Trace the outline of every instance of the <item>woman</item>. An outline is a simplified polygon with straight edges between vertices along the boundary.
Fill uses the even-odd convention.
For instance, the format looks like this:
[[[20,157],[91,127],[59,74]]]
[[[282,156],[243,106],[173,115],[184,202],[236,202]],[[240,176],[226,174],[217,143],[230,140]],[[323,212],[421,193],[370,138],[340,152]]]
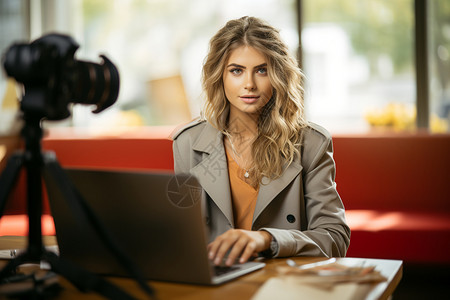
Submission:
[[[210,258],[217,265],[221,265],[225,257],[225,265],[231,265],[238,259],[241,264],[253,256],[282,257],[301,255],[308,256],[344,256],[349,245],[350,231],[345,221],[344,207],[336,189],[331,137],[326,130],[305,120],[303,101],[302,74],[281,39],[277,30],[257,18],[244,17],[230,21],[211,39],[209,52],[203,67],[203,87],[206,93],[204,117],[187,125],[175,134],[173,148],[176,173],[189,173],[197,177],[204,191],[203,208],[211,239],[208,249]]]

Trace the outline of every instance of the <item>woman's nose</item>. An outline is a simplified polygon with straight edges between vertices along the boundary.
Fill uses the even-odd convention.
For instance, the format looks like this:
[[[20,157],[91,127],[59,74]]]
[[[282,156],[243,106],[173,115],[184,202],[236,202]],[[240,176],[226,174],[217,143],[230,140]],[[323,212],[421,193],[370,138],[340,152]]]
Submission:
[[[254,90],[256,87],[253,76],[252,74],[248,74],[246,78],[245,89],[250,90]]]

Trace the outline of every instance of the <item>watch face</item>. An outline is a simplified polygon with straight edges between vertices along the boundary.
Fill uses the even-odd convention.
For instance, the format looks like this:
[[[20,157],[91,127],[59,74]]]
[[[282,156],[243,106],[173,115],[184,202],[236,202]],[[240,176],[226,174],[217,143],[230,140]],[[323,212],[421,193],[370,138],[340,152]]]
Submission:
[[[272,240],[270,244],[270,248],[272,256],[276,254],[278,251],[278,244],[277,242],[273,237]]]

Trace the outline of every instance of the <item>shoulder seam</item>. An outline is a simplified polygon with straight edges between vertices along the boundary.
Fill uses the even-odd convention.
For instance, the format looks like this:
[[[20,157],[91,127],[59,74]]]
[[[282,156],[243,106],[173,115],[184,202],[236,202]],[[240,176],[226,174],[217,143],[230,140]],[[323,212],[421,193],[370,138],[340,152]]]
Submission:
[[[312,122],[308,122],[308,125],[309,129],[314,131],[320,134],[326,138],[327,139],[331,138],[331,135],[328,130],[321,126],[317,124]]]
[[[174,140],[182,133],[188,129],[193,127],[206,121],[207,120],[204,120],[199,117],[198,117],[193,120],[187,123],[182,124],[178,126],[174,129],[170,135],[170,137],[173,141]]]

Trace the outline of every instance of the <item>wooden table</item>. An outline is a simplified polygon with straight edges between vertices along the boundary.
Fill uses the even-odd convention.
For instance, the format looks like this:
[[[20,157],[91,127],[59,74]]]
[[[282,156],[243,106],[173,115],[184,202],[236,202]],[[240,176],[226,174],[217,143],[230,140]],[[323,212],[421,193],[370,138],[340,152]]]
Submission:
[[[266,261],[267,265],[263,269],[244,276],[231,282],[215,287],[207,286],[161,282],[153,281],[149,282],[156,292],[159,300],[172,299],[194,300],[209,299],[232,299],[236,300],[245,299],[250,299],[267,280],[278,275],[276,270],[277,266],[286,266],[286,259],[271,259]],[[387,281],[376,284],[366,284],[362,286],[367,291],[365,299],[388,299],[397,286],[402,276],[402,261],[393,260],[351,258],[343,258],[339,260],[347,264],[353,264],[358,265],[365,261],[365,265],[374,265],[378,271],[387,278]],[[81,295],[85,299],[105,299],[93,293],[86,294],[82,294],[64,278],[60,277],[60,282],[64,289],[56,299],[79,299]],[[136,283],[132,280],[124,278],[111,277],[110,280],[130,293],[140,299],[146,299],[145,294],[138,288]],[[26,239],[23,237],[14,237],[2,236],[0,239],[0,250],[7,249],[19,249],[26,247]],[[299,257],[293,259],[299,264],[309,263],[322,260],[325,258]],[[45,245],[56,245],[56,239],[52,236],[48,236],[43,238]],[[0,269],[7,262],[3,259],[0,263]]]

